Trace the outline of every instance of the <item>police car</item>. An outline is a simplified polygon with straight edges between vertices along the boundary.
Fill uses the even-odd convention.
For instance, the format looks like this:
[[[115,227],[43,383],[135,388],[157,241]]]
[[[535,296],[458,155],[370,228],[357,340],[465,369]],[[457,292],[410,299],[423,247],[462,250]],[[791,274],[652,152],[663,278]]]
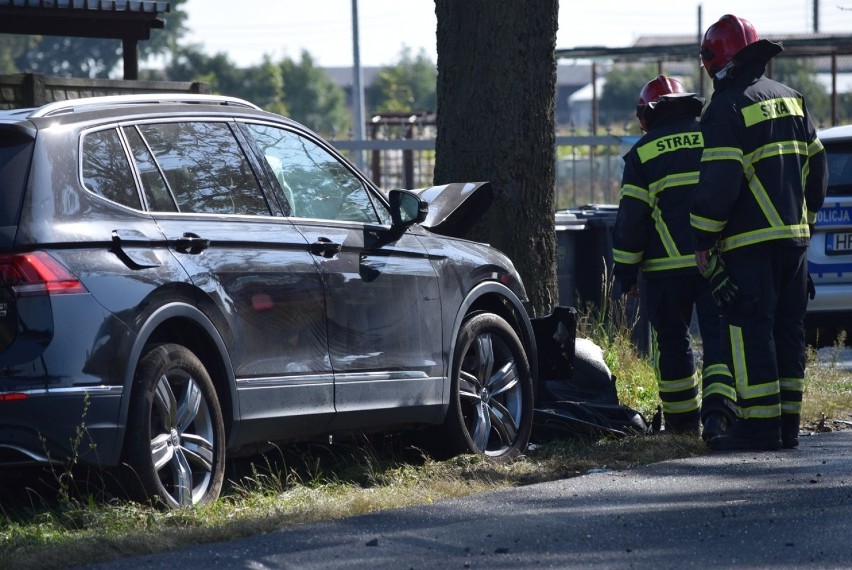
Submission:
[[[806,323],[809,341],[821,345],[832,344],[842,329],[852,338],[852,125],[827,128],[818,133],[827,153],[829,176],[829,185],[823,208],[819,211],[808,255],[808,268],[815,285],[816,293],[814,298],[809,301]]]

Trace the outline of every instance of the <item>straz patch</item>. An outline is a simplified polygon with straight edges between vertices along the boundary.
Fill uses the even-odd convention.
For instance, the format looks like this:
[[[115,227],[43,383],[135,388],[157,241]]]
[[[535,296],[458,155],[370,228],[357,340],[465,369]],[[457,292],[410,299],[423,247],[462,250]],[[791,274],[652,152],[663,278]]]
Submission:
[[[654,158],[666,153],[686,148],[703,148],[704,144],[703,137],[700,132],[688,132],[675,134],[653,140],[639,147],[637,152],[641,162],[644,163]]]
[[[790,116],[804,116],[804,112],[801,99],[797,98],[789,98],[785,97],[766,100],[745,107],[741,110],[746,126],[749,127],[761,122],[774,119]]]

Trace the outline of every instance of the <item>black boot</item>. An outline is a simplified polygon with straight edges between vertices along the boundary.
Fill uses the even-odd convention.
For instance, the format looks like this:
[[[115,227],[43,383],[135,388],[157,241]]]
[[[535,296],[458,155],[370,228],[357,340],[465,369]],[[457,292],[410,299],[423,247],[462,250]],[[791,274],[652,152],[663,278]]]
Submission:
[[[720,412],[711,412],[704,418],[702,434],[702,439],[706,442],[717,436],[722,435],[727,432],[731,423],[726,415]]]
[[[760,420],[737,420],[725,434],[717,436],[709,440],[707,444],[710,449],[715,450],[761,450],[770,451],[780,449],[782,445],[779,421],[771,422]]]
[[[797,448],[799,443],[798,438],[800,426],[800,416],[797,414],[782,414],[781,419],[781,427],[782,447],[785,449],[792,449]]]

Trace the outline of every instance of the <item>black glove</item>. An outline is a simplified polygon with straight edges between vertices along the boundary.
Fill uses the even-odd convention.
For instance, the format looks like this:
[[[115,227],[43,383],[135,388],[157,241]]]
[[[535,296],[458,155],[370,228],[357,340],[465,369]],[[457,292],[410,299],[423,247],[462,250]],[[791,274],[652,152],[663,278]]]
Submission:
[[[707,268],[702,274],[710,283],[712,296],[717,305],[724,309],[734,305],[736,302],[739,291],[738,287],[730,277],[721,258],[715,249],[711,254]]]
[[[809,272],[807,275],[807,291],[809,299],[814,300],[816,292],[814,282]]]

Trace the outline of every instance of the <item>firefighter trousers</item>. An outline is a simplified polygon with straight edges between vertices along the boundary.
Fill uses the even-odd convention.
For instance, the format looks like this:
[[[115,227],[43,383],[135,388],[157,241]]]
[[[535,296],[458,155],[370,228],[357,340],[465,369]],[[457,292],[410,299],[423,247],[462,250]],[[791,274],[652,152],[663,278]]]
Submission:
[[[747,247],[722,254],[729,274],[739,288],[738,301],[722,315],[722,334],[726,361],[734,377],[740,418],[757,430],[775,428],[783,415],[797,425],[802,403],[806,350],[804,334],[804,320],[807,307],[807,248],[770,243]]]
[[[725,362],[721,344],[720,312],[712,298],[708,282],[696,272],[691,274],[656,277],[645,279],[649,323],[652,327],[652,355],[663,410],[667,423],[678,418],[695,418],[696,426],[699,413],[702,420],[715,411],[726,415],[730,420],[734,420],[736,396],[733,385],[733,379]],[[697,318],[702,348],[702,370],[700,376],[696,370],[690,327],[694,313]]]

